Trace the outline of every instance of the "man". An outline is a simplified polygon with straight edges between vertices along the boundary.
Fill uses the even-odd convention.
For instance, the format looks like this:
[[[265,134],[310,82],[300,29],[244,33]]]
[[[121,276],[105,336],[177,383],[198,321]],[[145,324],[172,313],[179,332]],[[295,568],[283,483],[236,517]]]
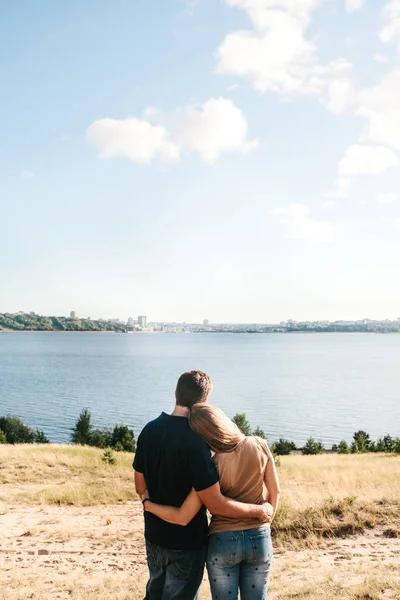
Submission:
[[[180,507],[193,487],[204,505],[190,523],[184,527],[164,522],[151,513],[145,512],[145,532],[147,559],[150,576],[146,589],[145,600],[193,600],[197,598],[204,571],[208,530],[206,507],[212,513],[234,518],[258,518],[263,521],[270,521],[270,511],[267,505],[249,505],[226,498],[221,494],[217,470],[211,458],[210,451],[205,442],[190,430],[187,418],[191,407],[198,402],[206,402],[212,390],[212,383],[208,375],[200,371],[192,371],[183,374],[178,381],[175,394],[176,406],[171,416],[163,412],[158,418],[146,425],[139,437],[134,463],[136,491],[141,498],[147,489],[152,502]]]

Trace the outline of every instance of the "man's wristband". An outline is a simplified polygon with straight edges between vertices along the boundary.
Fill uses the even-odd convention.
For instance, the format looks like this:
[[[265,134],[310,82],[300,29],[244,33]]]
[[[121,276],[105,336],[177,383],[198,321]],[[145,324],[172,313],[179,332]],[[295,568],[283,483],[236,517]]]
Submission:
[[[144,498],[142,501],[143,506],[144,506],[146,501],[149,501],[149,498]]]

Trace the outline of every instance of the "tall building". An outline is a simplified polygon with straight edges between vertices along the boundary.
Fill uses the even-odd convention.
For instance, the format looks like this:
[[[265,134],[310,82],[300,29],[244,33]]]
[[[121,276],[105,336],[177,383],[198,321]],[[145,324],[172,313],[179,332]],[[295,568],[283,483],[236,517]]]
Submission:
[[[72,319],[76,318],[76,313],[75,311],[71,311],[70,315],[70,319],[71,317]]]
[[[127,326],[129,327],[133,327],[134,323],[134,321],[132,317],[129,317],[127,322]]]
[[[203,324],[204,327],[208,327],[209,325],[209,321],[208,319],[204,319]]]
[[[147,317],[145,316],[139,316],[138,319],[138,325],[143,329],[147,327]]]

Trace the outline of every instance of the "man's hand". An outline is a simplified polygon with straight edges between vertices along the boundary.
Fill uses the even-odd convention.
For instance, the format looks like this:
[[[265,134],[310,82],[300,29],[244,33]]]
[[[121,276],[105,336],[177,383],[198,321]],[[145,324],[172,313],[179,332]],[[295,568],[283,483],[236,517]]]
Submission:
[[[261,505],[260,504],[259,510],[260,514],[257,518],[262,522],[267,523],[271,523],[274,512],[273,506],[267,502]]]

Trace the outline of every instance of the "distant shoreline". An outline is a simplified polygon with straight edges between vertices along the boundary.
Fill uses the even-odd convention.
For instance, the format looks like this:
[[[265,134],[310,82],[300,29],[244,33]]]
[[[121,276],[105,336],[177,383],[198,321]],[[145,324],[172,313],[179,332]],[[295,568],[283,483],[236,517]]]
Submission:
[[[315,335],[326,334],[353,334],[394,335],[398,335],[400,331],[365,331],[361,330],[350,331],[316,330],[308,330],[270,331],[231,331],[227,330],[201,331],[163,331],[159,330],[153,331],[141,331],[129,332],[109,330],[57,330],[55,329],[51,330],[29,329],[19,330],[15,329],[0,329],[0,334],[3,333],[7,334],[11,333],[22,334],[40,333],[47,334],[54,334],[58,333],[65,334],[122,334],[131,336],[142,335],[168,334],[169,335],[181,335],[189,333],[193,335],[206,334],[222,334],[245,335],[272,335],[311,334]]]

